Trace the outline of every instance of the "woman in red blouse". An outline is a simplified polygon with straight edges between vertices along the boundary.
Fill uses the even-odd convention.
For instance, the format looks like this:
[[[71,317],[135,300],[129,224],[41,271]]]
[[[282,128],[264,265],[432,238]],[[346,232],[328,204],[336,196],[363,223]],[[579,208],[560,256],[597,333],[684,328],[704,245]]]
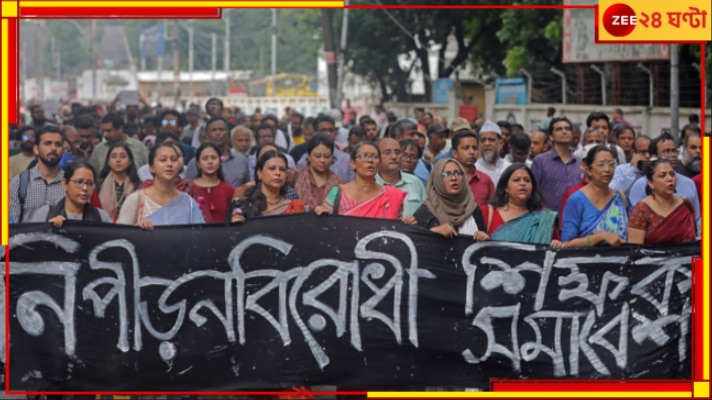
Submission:
[[[220,223],[225,220],[231,199],[234,192],[234,187],[224,181],[224,177],[221,170],[221,161],[219,148],[211,143],[204,143],[196,150],[196,164],[198,173],[198,177],[191,182],[192,190],[192,195],[200,207],[206,223]]]

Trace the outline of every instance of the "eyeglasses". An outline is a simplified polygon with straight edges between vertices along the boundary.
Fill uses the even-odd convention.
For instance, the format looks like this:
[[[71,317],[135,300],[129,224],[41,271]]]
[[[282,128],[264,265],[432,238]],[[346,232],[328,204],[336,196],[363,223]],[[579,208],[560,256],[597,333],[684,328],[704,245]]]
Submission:
[[[380,156],[376,154],[368,154],[364,153],[357,155],[358,156],[356,157],[362,161],[378,161],[380,160]]]
[[[446,171],[441,174],[441,176],[445,179],[452,177],[458,178],[464,176],[464,172],[460,171]]]
[[[667,149],[662,151],[663,156],[667,156],[669,155],[676,154],[680,151],[676,148],[672,148],[674,149]]]
[[[611,168],[615,169],[617,165],[615,161],[610,161],[608,162],[599,162],[593,165],[595,165],[598,169],[603,168],[607,166]]]
[[[221,105],[217,103],[211,103],[207,105],[207,108],[217,108],[221,107]]]
[[[81,188],[86,185],[87,188],[91,189],[95,187],[95,183],[94,181],[74,180],[69,180],[78,187]]]
[[[162,125],[164,125],[164,126],[169,124],[175,126],[177,124],[177,120],[171,120],[163,119],[162,121]]]

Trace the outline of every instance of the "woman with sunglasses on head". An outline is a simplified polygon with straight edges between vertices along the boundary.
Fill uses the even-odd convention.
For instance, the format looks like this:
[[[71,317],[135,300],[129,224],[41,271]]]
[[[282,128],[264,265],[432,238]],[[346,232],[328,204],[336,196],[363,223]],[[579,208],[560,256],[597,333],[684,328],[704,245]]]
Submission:
[[[404,217],[403,222],[407,224],[415,224],[445,237],[453,237],[460,234],[472,236],[477,241],[487,240],[489,237],[484,230],[484,221],[481,210],[476,204],[473,193],[465,181],[465,171],[461,164],[454,159],[446,158],[437,162],[434,166],[426,187],[427,198],[414,215]]]
[[[587,176],[588,184],[573,194],[568,200],[564,209],[561,237],[565,247],[589,247],[604,243],[613,246],[619,246],[626,242],[628,230],[628,216],[630,209],[630,205],[622,192],[609,188],[617,165],[613,153],[608,147],[600,145],[590,149],[583,162],[583,168]]]
[[[137,173],[137,170],[131,150],[125,143],[117,143],[112,145],[108,151],[104,169],[101,171],[100,178],[102,182],[99,194],[102,207],[111,217],[114,223],[118,217],[119,212],[126,198],[137,189],[141,183]]]
[[[256,184],[251,186],[245,191],[244,196],[233,199],[230,205],[231,213],[227,215],[226,222],[241,223],[250,218],[260,216],[267,216],[300,213],[305,211],[305,203],[300,200],[286,198],[287,164],[287,159],[282,153],[276,150],[269,150],[259,157],[255,169],[255,180]]]
[[[225,182],[221,167],[220,149],[212,143],[204,143],[196,150],[196,165],[198,177],[191,181],[192,195],[199,205],[201,209],[206,223],[220,223],[224,221],[234,192],[233,186]]]
[[[645,172],[647,178],[646,197],[635,205],[630,213],[628,236],[628,243],[651,245],[655,245],[690,242],[697,240],[695,214],[693,206],[689,199],[679,196],[675,194],[676,182],[676,173],[668,159],[656,159],[649,164]]]
[[[523,163],[515,163],[504,170],[497,185],[493,199],[490,204],[483,206],[483,215],[490,240],[546,245],[556,248],[560,248],[564,245],[559,239],[557,217],[559,213],[543,208],[542,199],[538,191],[536,181],[530,168]]]
[[[149,156],[150,171],[154,177],[152,184],[143,190],[132,193],[126,200],[120,211],[117,223],[135,225],[147,230],[153,230],[153,226],[164,225],[197,224],[204,223],[204,218],[195,200],[189,195],[178,190],[175,186],[175,181],[180,179],[179,170],[182,166],[182,158],[174,143],[164,142],[151,149]]]
[[[375,218],[398,219],[402,216],[403,204],[408,193],[394,187],[381,185],[376,182],[376,177],[380,161],[380,151],[377,145],[369,141],[362,141],[355,145],[351,154],[351,167],[355,172],[355,179],[351,182],[333,187],[327,195],[324,204],[314,208],[317,215],[326,214],[355,216]]]
[[[64,171],[64,176],[61,183],[66,196],[55,205],[51,207],[47,205],[40,207],[33,215],[30,222],[49,222],[56,227],[61,227],[66,220],[76,220],[90,222],[102,222],[111,223],[112,219],[106,211],[92,207],[90,203],[91,197],[96,185],[94,168],[87,161],[79,160],[68,165]]]

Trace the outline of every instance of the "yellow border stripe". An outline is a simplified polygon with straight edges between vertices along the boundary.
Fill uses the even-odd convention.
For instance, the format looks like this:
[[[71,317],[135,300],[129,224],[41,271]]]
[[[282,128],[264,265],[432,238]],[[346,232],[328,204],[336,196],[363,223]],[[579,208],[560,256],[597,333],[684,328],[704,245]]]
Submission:
[[[298,7],[302,8],[317,7],[343,7],[344,1],[261,1],[257,0],[239,1],[212,1],[203,3],[194,1],[64,1],[60,2],[52,1],[35,1],[27,0],[19,2],[21,8],[46,7],[58,8],[71,7],[93,7],[97,8],[104,7],[166,7],[166,9],[180,7],[197,7],[201,6],[208,7],[230,8],[231,7],[268,7],[272,8],[287,7]]]
[[[1,139],[3,144],[9,144],[8,103],[8,46],[9,21],[6,19],[1,19],[0,36],[2,39],[0,43],[0,69],[2,93],[0,95],[1,102],[0,121]],[[0,146],[2,150],[1,160],[2,164],[2,173],[0,178],[3,182],[0,182],[2,199],[2,211],[0,223],[2,224],[2,245],[7,245],[9,241],[9,173],[9,149],[5,146]]]
[[[688,398],[692,397],[692,392],[368,392],[368,398],[436,398],[440,397],[447,398],[619,398],[623,397],[628,398]]]

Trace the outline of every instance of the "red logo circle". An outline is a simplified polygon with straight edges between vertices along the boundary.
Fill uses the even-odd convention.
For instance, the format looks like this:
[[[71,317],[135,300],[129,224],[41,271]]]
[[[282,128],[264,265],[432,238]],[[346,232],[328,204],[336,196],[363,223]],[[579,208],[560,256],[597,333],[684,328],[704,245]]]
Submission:
[[[617,3],[607,8],[603,16],[603,24],[607,32],[612,35],[618,37],[623,37],[629,35],[635,28],[637,21],[636,13],[629,5]]]

